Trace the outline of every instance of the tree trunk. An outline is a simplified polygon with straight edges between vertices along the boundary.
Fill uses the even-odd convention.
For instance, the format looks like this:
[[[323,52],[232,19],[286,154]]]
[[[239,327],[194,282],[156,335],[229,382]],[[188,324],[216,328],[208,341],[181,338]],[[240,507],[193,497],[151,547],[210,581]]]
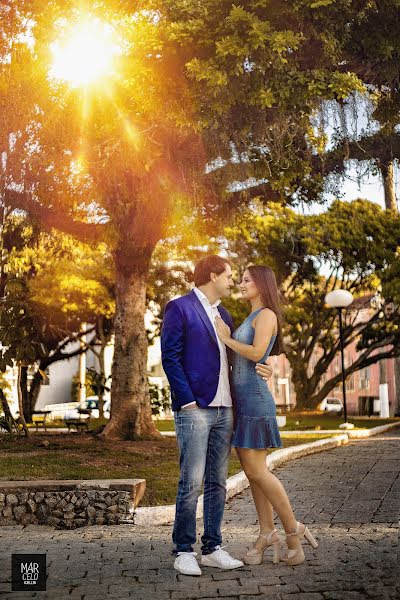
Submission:
[[[400,416],[400,357],[395,357],[394,362],[395,385],[395,414],[396,416]]]
[[[0,391],[0,401],[5,417],[12,422],[13,418],[10,410],[8,402],[3,390],[1,388]]]
[[[26,367],[21,367],[19,364],[18,368],[17,385],[18,402],[19,410],[19,420],[22,425],[26,438],[29,436],[29,433],[24,415],[23,387],[23,374]]]
[[[397,211],[397,202],[395,190],[394,173],[394,164],[393,159],[381,166],[381,171],[383,180],[384,188],[385,205],[386,209],[390,210]]]
[[[146,289],[146,283],[151,251],[141,258],[137,256],[134,264],[132,254],[128,265],[128,256],[125,248],[121,248],[116,257],[116,291],[115,340],[114,357],[112,369],[111,408],[111,419],[99,437],[106,440],[120,440],[137,439],[141,437],[156,437],[160,436],[152,420],[151,406],[147,386],[147,339],[144,322]]]
[[[3,390],[0,387],[0,401],[4,414],[6,420],[9,425],[10,429],[9,430],[10,438],[13,439],[14,437],[13,425],[15,421],[10,410],[8,402]]]
[[[394,172],[394,161],[391,161],[381,169],[384,185],[385,205],[386,209],[397,211],[398,209],[395,189]],[[395,414],[400,415],[400,357],[395,357],[395,389],[396,397]]]
[[[28,403],[29,407],[30,415],[32,415],[36,407],[36,403],[41,389],[43,378],[39,370],[35,372],[35,373],[30,386],[28,394]],[[40,365],[39,366],[40,370],[44,370]]]
[[[102,380],[102,384],[99,389],[98,396],[98,404],[99,418],[104,418],[104,386],[106,385],[105,374],[105,362],[104,358],[105,350],[105,346],[102,338],[101,342],[101,346],[99,354],[99,363],[100,373]]]
[[[20,384],[20,388],[22,396],[23,415],[26,423],[32,423],[32,413],[33,409],[30,404],[28,385],[28,367],[23,366],[19,368],[21,372]]]
[[[288,357],[292,371],[292,381],[295,389],[296,397],[296,408],[298,409],[315,408],[311,404],[313,396],[315,392],[315,387],[308,376],[306,369],[307,365],[306,366],[302,360],[295,359],[288,355]]]
[[[107,387],[107,379],[105,369],[105,351],[110,340],[111,336],[111,330],[110,328],[106,334],[104,325],[105,321],[104,316],[100,316],[98,319],[98,335],[100,342],[100,348],[99,352],[97,356],[99,361],[99,367],[101,379],[101,385],[99,386],[98,397],[98,402],[99,418],[104,418],[104,399],[105,387]]]

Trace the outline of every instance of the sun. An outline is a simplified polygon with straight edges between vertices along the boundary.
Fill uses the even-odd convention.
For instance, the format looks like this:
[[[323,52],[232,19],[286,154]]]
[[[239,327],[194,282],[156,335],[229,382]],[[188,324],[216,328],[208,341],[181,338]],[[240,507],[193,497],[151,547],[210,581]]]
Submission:
[[[115,39],[113,29],[105,23],[97,19],[93,19],[78,24],[63,32],[62,38],[54,42],[51,47],[53,60],[50,72],[51,77],[68,82],[72,87],[87,86],[104,77],[110,75],[113,71],[114,57],[120,53],[120,49]]]

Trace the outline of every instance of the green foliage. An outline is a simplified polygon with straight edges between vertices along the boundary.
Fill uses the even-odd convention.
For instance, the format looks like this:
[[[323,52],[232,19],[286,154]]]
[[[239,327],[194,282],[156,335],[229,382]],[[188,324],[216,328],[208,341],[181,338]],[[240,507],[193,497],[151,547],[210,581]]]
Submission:
[[[397,356],[400,352],[400,338],[398,324],[400,315],[395,274],[398,269],[397,243],[400,238],[400,220],[390,211],[384,211],[376,204],[361,199],[350,203],[335,201],[326,211],[318,215],[305,216],[278,205],[272,205],[267,209],[258,206],[237,216],[234,226],[225,229],[232,258],[242,272],[247,263],[267,264],[273,268],[280,284],[284,303],[286,353],[291,365],[297,400],[300,406],[313,407],[329,393],[339,380],[340,375],[321,386],[321,379],[339,351],[336,312],[325,308],[325,294],[336,287],[347,289],[355,296],[358,308],[346,312],[344,336],[346,345],[358,338],[359,358],[354,366],[355,371],[384,357]],[[233,298],[227,304],[239,323],[243,318],[243,303]],[[374,310],[369,306],[368,298],[377,293],[382,284],[383,288],[382,306]],[[369,309],[369,314],[358,321],[360,309]],[[312,364],[316,352],[317,362]]]
[[[0,336],[3,346],[0,352],[0,370],[4,371],[16,361],[26,365],[31,365],[49,357],[61,342],[76,332],[82,321],[95,322],[100,314],[110,319],[114,312],[113,289],[113,276],[109,266],[109,257],[104,245],[92,247],[79,243],[64,234],[39,232],[38,228],[28,220],[11,214],[5,221],[3,229],[2,280],[3,290],[0,308]]]
[[[389,164],[400,160],[400,139],[398,129],[400,110],[400,97],[398,67],[400,56],[399,28],[400,22],[398,0],[373,0],[366,2],[355,3],[360,14],[355,14],[347,26],[348,33],[342,47],[342,64],[350,67],[349,76],[349,88],[343,87],[343,93],[338,93],[336,98],[339,102],[336,107],[337,116],[333,138],[334,148],[321,155],[321,163],[316,171],[321,169],[325,175],[332,174],[338,184],[345,173],[349,160],[360,161],[359,171],[360,180],[367,175],[379,173],[385,178]],[[354,76],[362,80],[364,89],[358,88],[363,93],[354,95],[350,90],[356,90]],[[386,204],[388,208],[397,209],[385,188]],[[367,123],[363,122],[356,125],[357,117],[361,112],[367,115]]]
[[[161,411],[165,411],[171,407],[171,402],[170,391],[168,387],[161,388],[156,384],[153,383],[148,380],[148,388],[150,397],[152,414],[154,416],[159,416],[161,413]]]
[[[105,380],[103,375],[99,373],[93,368],[88,368],[86,371],[86,375],[85,379],[86,387],[85,386],[86,393],[86,397],[92,396],[94,395],[99,396],[104,394],[104,392],[109,392],[110,388],[107,384],[107,380]],[[72,378],[71,389],[71,402],[77,402],[79,397],[79,372]]]

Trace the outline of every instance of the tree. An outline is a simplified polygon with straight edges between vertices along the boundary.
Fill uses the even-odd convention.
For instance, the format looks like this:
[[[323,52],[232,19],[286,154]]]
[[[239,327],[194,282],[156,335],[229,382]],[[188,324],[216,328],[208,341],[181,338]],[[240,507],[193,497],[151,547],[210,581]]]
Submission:
[[[247,211],[238,218],[234,226],[226,230],[230,251],[234,259],[243,269],[248,262],[267,264],[275,270],[284,298],[286,356],[290,362],[298,407],[314,408],[341,380],[341,372],[321,385],[329,366],[340,351],[336,310],[326,308],[324,299],[327,292],[338,287],[351,291],[357,300],[354,307],[344,312],[344,346],[357,340],[359,353],[357,360],[346,368],[346,376],[380,360],[400,355],[399,304],[394,304],[397,292],[396,281],[392,276],[398,268],[398,256],[396,250],[400,234],[400,222],[391,211],[384,211],[376,204],[363,200],[358,200],[350,203],[335,201],[323,214],[304,216],[276,205],[266,210],[259,207],[258,211]],[[376,294],[381,284],[385,286],[383,297],[373,310],[369,302],[371,296]],[[366,309],[370,311],[367,319],[361,318],[360,312]],[[311,363],[316,355],[316,364]]]
[[[361,16],[350,21],[347,26],[348,34],[339,59],[344,67],[364,81],[365,87],[362,94],[352,95],[348,98],[339,98],[336,107],[331,104],[320,113],[320,128],[325,126],[330,113],[336,113],[335,125],[330,118],[330,123],[334,128],[329,149],[325,152],[321,150],[314,160],[314,174],[335,174],[338,181],[342,179],[350,162],[359,164],[360,179],[373,173],[380,173],[383,181],[386,208],[397,211],[397,204],[394,181],[394,168],[400,157],[400,141],[398,127],[400,108],[399,66],[400,52],[399,33],[400,21],[398,0],[374,0],[364,5]],[[360,115],[364,115],[360,126]]]
[[[112,378],[112,417],[102,436],[107,439],[125,439],[143,435],[156,435],[146,385],[146,338],[143,321],[146,282],[151,256],[157,242],[163,238],[177,206],[189,201],[204,207],[203,215],[216,223],[253,195],[232,184],[254,178],[268,199],[272,197],[289,202],[320,198],[323,177],[309,178],[316,139],[309,121],[322,100],[344,97],[364,87],[358,77],[342,68],[338,60],[348,34],[347,21],[363,15],[370,2],[357,2],[356,8],[346,0],[331,2],[250,0],[239,6],[225,0],[206,2],[171,0],[165,2],[143,1],[133,12],[131,1],[95,2],[91,14],[110,23],[121,40],[122,52],[116,62],[115,74],[104,85],[80,91],[48,77],[50,41],[62,34],[66,23],[77,24],[82,15],[73,2],[55,3],[17,1],[4,7],[2,62],[3,100],[0,117],[4,126],[1,149],[5,157],[3,204],[25,210],[47,227],[55,227],[84,241],[106,241],[112,253],[115,272],[115,351]],[[27,26],[35,45],[24,43]]]
[[[80,244],[68,236],[58,233],[49,234],[41,232],[29,220],[11,213],[4,218],[2,233],[2,242],[0,326],[0,337],[2,344],[0,355],[0,370],[4,371],[15,362],[19,365],[22,409],[21,415],[30,422],[46,369],[57,361],[71,358],[87,350],[88,345],[104,335],[104,320],[111,320],[114,310],[112,274],[107,264],[108,256],[104,246],[90,247]],[[70,344],[79,341],[79,329],[82,320],[94,324],[89,331],[90,340],[86,346],[71,349]],[[34,371],[30,386],[28,386],[28,367]]]

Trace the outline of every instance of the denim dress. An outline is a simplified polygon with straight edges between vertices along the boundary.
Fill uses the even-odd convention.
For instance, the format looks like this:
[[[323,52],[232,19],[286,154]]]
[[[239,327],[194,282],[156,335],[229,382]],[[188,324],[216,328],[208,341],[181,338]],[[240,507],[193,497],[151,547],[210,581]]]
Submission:
[[[264,449],[272,447],[282,447],[281,440],[276,418],[276,405],[267,383],[256,372],[255,367],[256,363],[234,352],[232,363],[232,385],[234,393],[236,414],[236,421],[232,445],[236,447],[255,449]],[[233,339],[250,346],[253,342],[255,331],[251,324],[261,309],[251,313],[233,334]],[[264,356],[259,362],[265,362],[269,355],[277,337],[273,335]]]

